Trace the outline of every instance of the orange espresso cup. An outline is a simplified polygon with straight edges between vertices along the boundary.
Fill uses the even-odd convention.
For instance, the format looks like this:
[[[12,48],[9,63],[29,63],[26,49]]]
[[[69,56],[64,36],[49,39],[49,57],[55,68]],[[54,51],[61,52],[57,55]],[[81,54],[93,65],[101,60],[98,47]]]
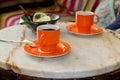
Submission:
[[[37,27],[37,37],[38,43],[39,51],[43,53],[51,53],[56,51],[57,49],[57,44],[59,43],[60,37],[60,28],[58,26],[50,24],[45,24],[47,25],[41,25]]]
[[[91,32],[91,28],[93,24],[97,24],[99,21],[99,16],[96,14],[90,11],[77,11],[76,14],[76,16],[75,16],[77,28],[79,33],[83,33],[88,34]],[[94,20],[94,17],[96,17],[96,20]]]

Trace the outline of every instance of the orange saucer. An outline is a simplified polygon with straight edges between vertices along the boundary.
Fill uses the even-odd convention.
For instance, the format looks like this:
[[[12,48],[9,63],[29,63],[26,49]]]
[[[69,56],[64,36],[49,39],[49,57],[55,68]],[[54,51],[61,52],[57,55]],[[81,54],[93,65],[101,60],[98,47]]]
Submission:
[[[38,57],[47,57],[45,58],[50,57],[56,57],[64,55],[69,53],[69,52],[71,48],[69,44],[63,41],[60,41],[57,46],[57,48],[56,52],[52,53],[43,53],[38,51],[38,47],[32,47],[26,44],[24,45],[24,49],[27,54]],[[37,40],[34,41],[37,46]]]
[[[103,31],[102,27],[101,27],[97,25],[93,25],[91,29],[90,33],[82,33],[78,32],[77,27],[75,23],[73,23],[69,25],[65,28],[69,31],[68,32],[79,35],[93,35],[102,33]]]

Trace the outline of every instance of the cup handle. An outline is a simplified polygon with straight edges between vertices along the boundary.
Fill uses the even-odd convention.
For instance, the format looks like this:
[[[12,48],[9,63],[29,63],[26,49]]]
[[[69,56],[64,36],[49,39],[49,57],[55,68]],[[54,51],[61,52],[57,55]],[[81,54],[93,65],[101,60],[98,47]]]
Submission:
[[[46,41],[45,38],[46,37],[45,34],[41,34],[40,39],[40,46],[43,46],[41,47],[45,46]]]
[[[99,22],[99,16],[96,14],[93,15],[96,17],[97,20],[93,23],[96,24]]]

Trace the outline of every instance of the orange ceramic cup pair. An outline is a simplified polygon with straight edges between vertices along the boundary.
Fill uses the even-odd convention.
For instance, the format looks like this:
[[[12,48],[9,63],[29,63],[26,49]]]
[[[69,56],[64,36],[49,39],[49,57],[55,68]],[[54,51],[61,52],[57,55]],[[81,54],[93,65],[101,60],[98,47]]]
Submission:
[[[91,28],[93,24],[97,24],[99,21],[99,16],[96,14],[90,11],[77,11],[76,14],[75,19],[76,17],[76,23],[78,31],[78,32],[83,33],[89,34],[91,32]],[[94,17],[96,17],[96,21],[94,21]]]
[[[55,52],[57,48],[57,44],[59,43],[60,37],[60,28],[58,26],[50,24],[46,24],[48,25],[41,25],[37,27],[37,37],[38,43],[39,51],[43,53],[50,53]]]

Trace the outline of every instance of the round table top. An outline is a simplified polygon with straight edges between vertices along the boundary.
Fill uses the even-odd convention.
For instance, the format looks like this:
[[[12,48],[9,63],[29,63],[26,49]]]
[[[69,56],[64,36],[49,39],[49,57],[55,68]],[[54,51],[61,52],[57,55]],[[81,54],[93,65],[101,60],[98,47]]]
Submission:
[[[119,34],[104,29],[103,33],[95,35],[87,35],[89,36],[83,35],[77,35],[69,33],[65,28],[69,23],[59,22],[55,24],[59,26],[60,26],[61,29],[60,40],[67,42],[71,47],[71,51],[67,54],[62,56],[51,58],[36,57],[26,54],[26,53],[23,48],[24,44],[18,43],[10,43],[0,42],[0,67],[1,67],[7,70],[12,70],[17,73],[23,74],[36,77],[53,78],[82,78],[94,76],[103,74],[111,72],[119,68],[120,68],[120,41]],[[7,28],[0,30],[0,40],[17,41],[21,41],[25,39],[34,40],[36,39],[36,34],[32,32],[32,30],[28,28],[24,25],[15,25],[15,26]]]

